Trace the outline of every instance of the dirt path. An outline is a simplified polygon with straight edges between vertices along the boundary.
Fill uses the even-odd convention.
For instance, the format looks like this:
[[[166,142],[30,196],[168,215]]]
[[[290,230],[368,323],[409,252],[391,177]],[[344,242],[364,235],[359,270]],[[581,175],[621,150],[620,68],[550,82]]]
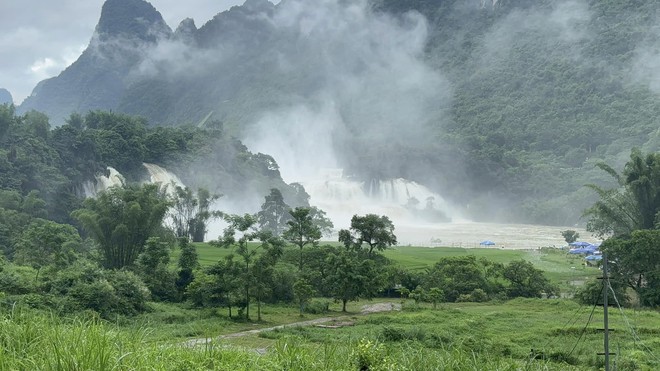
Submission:
[[[256,334],[263,332],[286,328],[293,327],[300,327],[317,325],[330,322],[345,322],[348,318],[348,316],[341,316],[339,317],[324,317],[311,320],[297,322],[270,327],[244,331],[222,335],[211,338],[198,338],[189,340],[182,343],[183,346],[192,347],[206,344],[210,342],[225,339],[229,339]],[[401,304],[397,303],[376,303],[374,304],[364,305],[361,309],[360,314],[365,315],[382,312],[393,311],[401,311]]]

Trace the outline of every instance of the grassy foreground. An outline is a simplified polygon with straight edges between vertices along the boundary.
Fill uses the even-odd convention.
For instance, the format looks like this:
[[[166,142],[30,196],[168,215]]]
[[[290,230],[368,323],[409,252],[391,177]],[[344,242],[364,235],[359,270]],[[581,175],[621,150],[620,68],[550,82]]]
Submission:
[[[127,328],[93,318],[67,320],[16,308],[0,315],[0,370],[358,370],[363,367],[373,370],[592,370],[602,368],[602,357],[595,354],[602,351],[602,334],[597,331],[602,325],[602,309],[587,308],[567,300],[518,299],[509,302],[496,304],[458,303],[441,305],[436,309],[415,306],[412,302],[405,303],[403,312],[350,316],[351,326],[336,328],[305,327],[281,329],[241,338],[217,340],[205,346],[193,347],[182,346],[180,341],[154,341],[153,328]],[[660,314],[655,311],[625,311],[623,315],[614,308],[611,312],[611,326],[617,330],[611,337],[610,344],[619,355],[613,358],[618,370],[654,370],[660,368]]]

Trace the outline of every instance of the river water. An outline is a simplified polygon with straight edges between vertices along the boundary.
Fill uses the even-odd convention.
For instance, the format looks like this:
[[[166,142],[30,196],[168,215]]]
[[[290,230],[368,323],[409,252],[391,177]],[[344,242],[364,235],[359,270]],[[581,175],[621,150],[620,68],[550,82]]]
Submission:
[[[471,248],[485,247],[490,248],[523,249],[537,249],[541,247],[561,247],[567,245],[560,231],[569,229],[576,230],[580,236],[579,240],[593,243],[601,241],[582,228],[518,224],[483,223],[467,221],[457,221],[459,222],[428,224],[411,224],[395,225],[395,233],[399,246],[426,246],[430,247],[445,246]],[[479,243],[485,240],[493,241],[496,245],[490,246],[484,246]]]

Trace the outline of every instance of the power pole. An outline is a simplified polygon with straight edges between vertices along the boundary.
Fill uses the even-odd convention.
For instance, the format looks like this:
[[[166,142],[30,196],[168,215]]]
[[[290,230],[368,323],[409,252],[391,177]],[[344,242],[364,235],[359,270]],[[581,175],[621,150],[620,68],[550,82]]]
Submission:
[[[613,355],[617,353],[609,353],[609,335],[608,310],[608,296],[610,288],[608,272],[608,267],[607,254],[603,252],[603,276],[598,278],[603,280],[603,303],[604,313],[603,311],[604,328],[602,329],[604,333],[604,353],[596,353],[599,355],[604,355],[605,367],[605,371],[610,371],[610,355]]]
[[[608,316],[608,302],[609,286],[608,271],[607,254],[604,252],[602,262],[603,260],[603,272],[604,292],[603,296],[604,320],[604,343],[605,371],[609,371],[609,355],[610,357],[609,348],[609,339]]]

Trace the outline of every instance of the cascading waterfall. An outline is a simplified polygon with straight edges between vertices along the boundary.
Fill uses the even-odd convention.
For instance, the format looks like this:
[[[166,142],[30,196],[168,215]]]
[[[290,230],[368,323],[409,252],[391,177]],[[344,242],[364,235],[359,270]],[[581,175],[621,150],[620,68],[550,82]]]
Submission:
[[[96,175],[95,180],[93,181],[85,181],[82,186],[83,188],[83,193],[85,197],[95,197],[99,193],[107,190],[112,187],[121,187],[125,185],[126,181],[122,174],[121,174],[115,169],[111,167],[107,167],[108,175],[102,174]]]
[[[322,169],[319,176],[314,180],[300,182],[311,197],[310,203],[324,210],[333,221],[338,228],[345,228],[350,222],[351,217],[356,214],[361,215],[372,213],[389,216],[396,224],[405,224],[418,223],[422,221],[434,222],[451,220],[446,216],[448,207],[443,198],[422,185],[412,181],[401,178],[383,181],[372,180],[367,187],[363,182],[359,182],[343,176],[343,169]],[[427,218],[435,215],[434,221]]]
[[[155,164],[143,163],[143,165],[147,170],[149,177],[148,183],[157,183],[164,188],[166,192],[170,194],[174,192],[174,186],[185,187],[183,183],[179,178],[179,177],[167,170]]]
[[[99,193],[107,190],[112,187],[121,187],[126,184],[126,180],[122,174],[112,167],[107,167],[108,175],[102,174],[97,175],[94,181],[85,181],[82,186],[84,197],[94,197]],[[164,187],[167,193],[175,192],[173,186],[185,187],[182,181],[176,175],[165,169],[155,164],[142,163],[150,176],[144,183],[157,183]]]

